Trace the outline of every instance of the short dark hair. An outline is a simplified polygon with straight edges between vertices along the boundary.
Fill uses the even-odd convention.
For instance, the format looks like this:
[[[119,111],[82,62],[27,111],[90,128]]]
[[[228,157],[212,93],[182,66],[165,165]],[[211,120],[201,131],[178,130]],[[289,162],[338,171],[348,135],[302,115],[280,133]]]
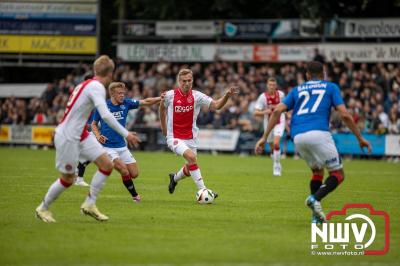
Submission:
[[[319,63],[321,62],[313,61],[312,61],[307,64],[306,70],[310,75],[314,77],[318,76],[322,76],[323,74],[324,69],[323,68],[323,64]]]

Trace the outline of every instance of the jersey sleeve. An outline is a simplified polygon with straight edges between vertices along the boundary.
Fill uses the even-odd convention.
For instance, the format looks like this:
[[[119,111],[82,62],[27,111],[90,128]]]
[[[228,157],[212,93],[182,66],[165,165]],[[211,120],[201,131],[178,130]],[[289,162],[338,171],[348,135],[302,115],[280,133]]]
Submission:
[[[128,110],[135,109],[139,108],[140,102],[138,100],[130,99],[125,99],[125,105],[127,106]]]
[[[197,91],[196,92],[195,99],[199,105],[209,107],[211,103],[213,100],[212,98],[201,92]]]
[[[258,98],[255,105],[255,109],[264,110],[266,107],[266,102],[264,94],[261,94]]]
[[[171,104],[172,104],[173,100],[174,91],[172,90],[171,90],[167,91],[167,92],[164,99],[164,106],[167,107]]]
[[[332,96],[332,100],[333,106],[337,107],[336,106],[344,104],[343,98],[342,98],[339,87],[335,84],[333,84]]]
[[[295,90],[296,89],[292,89],[287,96],[286,96],[282,102],[284,104],[287,106],[287,111],[288,111],[294,108],[295,102],[294,94]]]
[[[91,82],[91,83],[87,85],[91,87],[86,89],[86,90],[95,107],[97,108],[100,105],[105,104],[106,92],[104,87],[101,83],[96,81],[97,82]]]

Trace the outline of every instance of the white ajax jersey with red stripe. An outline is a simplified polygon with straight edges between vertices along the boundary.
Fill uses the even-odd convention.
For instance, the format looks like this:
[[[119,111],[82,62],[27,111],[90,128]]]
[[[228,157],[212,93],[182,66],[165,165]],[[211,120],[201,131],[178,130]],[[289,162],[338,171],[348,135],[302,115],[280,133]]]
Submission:
[[[263,110],[269,108],[273,111],[276,106],[280,103],[282,102],[285,97],[285,95],[282,91],[278,90],[277,89],[273,95],[271,95],[267,92],[262,93],[258,98],[255,107],[256,109]],[[279,120],[277,124],[285,124],[285,115],[286,114],[282,113]],[[264,128],[266,129],[268,124],[269,116],[270,115],[265,114],[264,117]]]
[[[105,104],[106,91],[104,85],[100,82],[96,80],[86,80],[78,85],[71,94],[63,117],[61,123],[57,126],[56,131],[58,134],[62,134],[67,140],[83,140],[87,135],[86,124],[93,109],[99,105]]]
[[[208,109],[212,101],[212,98],[196,90],[189,90],[185,95],[180,88],[175,88],[177,89],[167,91],[164,101],[164,104],[167,109],[167,138],[176,138],[184,140],[195,139],[197,138],[198,129],[196,123],[197,117],[200,111],[201,107],[206,106]]]

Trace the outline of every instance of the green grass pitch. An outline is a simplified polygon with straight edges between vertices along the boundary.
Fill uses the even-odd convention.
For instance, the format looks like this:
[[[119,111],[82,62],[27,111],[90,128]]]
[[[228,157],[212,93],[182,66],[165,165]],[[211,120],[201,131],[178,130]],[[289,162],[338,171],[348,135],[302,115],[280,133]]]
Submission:
[[[310,173],[303,160],[282,159],[283,177],[272,177],[271,159],[267,157],[241,157],[237,155],[199,155],[199,163],[207,186],[221,195],[213,205],[200,205],[195,202],[196,186],[190,178],[179,183],[174,194],[170,195],[167,190],[169,172],[176,170],[183,164],[182,159],[170,153],[150,153],[138,152],[134,154],[139,163],[140,175],[135,184],[142,197],[142,203],[136,205],[128,195],[116,171],[111,175],[97,203],[99,209],[111,218],[107,223],[101,223],[80,214],[79,208],[87,192],[86,188],[73,186],[60,197],[51,208],[57,223],[46,224],[34,218],[34,210],[58,174],[54,168],[54,151],[32,150],[24,148],[2,148],[0,154],[0,265],[228,265],[332,265],[400,265],[400,259],[400,208],[400,165],[379,161],[345,161],[346,179],[342,186],[322,202],[326,212],[340,208],[346,203],[370,203],[377,209],[387,211],[391,218],[391,251],[383,256],[310,256],[310,211],[304,205],[304,200],[307,196]],[[95,169],[93,165],[87,169],[86,180],[90,180]]]

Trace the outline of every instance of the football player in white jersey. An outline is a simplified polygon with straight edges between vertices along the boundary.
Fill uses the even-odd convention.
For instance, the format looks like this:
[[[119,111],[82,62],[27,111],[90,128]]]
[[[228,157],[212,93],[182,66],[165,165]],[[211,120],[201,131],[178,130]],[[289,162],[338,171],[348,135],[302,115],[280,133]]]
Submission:
[[[103,55],[96,60],[93,66],[95,77],[85,81],[78,85],[72,93],[66,107],[63,119],[56,129],[54,140],[56,151],[56,167],[61,175],[50,187],[42,202],[36,209],[36,216],[45,222],[56,222],[49,210],[50,205],[58,198],[61,193],[74,183],[75,175],[75,171],[79,160],[85,160],[92,161],[97,165],[98,170],[94,175],[91,182],[89,194],[81,207],[81,212],[87,215],[91,216],[100,221],[105,221],[110,218],[100,212],[95,205],[98,194],[102,189],[108,176],[112,173],[113,165],[104,149],[94,136],[87,131],[86,126],[87,121],[94,108],[96,108],[103,120],[122,136],[125,138],[130,145],[138,145],[139,140],[137,136],[127,131],[114,117],[108,110],[105,99],[106,95],[106,87],[112,80],[114,65],[113,61],[107,56]]]
[[[277,83],[275,78],[271,77],[267,79],[267,90],[258,97],[253,115],[265,118],[264,119],[264,131],[268,125],[268,120],[270,115],[278,104],[283,101],[285,96],[283,92],[277,89]],[[269,144],[271,153],[273,156],[273,176],[281,176],[281,168],[280,159],[281,155],[280,140],[284,133],[285,127],[285,115],[286,114],[282,113],[279,120],[277,124],[268,136],[267,141]]]
[[[238,93],[238,88],[234,87],[229,88],[223,97],[215,101],[210,97],[196,90],[192,90],[193,80],[193,72],[189,69],[181,69],[177,75],[178,87],[173,90],[166,91],[164,100],[160,104],[160,118],[162,130],[167,139],[167,145],[173,152],[185,158],[186,164],[176,173],[169,174],[170,180],[169,191],[172,195],[174,191],[178,181],[190,175],[196,184],[199,190],[206,188],[197,161],[197,137],[198,129],[196,125],[196,120],[202,106],[204,106],[213,111],[221,109],[227,102],[230,97]],[[216,198],[218,195],[214,195]]]

